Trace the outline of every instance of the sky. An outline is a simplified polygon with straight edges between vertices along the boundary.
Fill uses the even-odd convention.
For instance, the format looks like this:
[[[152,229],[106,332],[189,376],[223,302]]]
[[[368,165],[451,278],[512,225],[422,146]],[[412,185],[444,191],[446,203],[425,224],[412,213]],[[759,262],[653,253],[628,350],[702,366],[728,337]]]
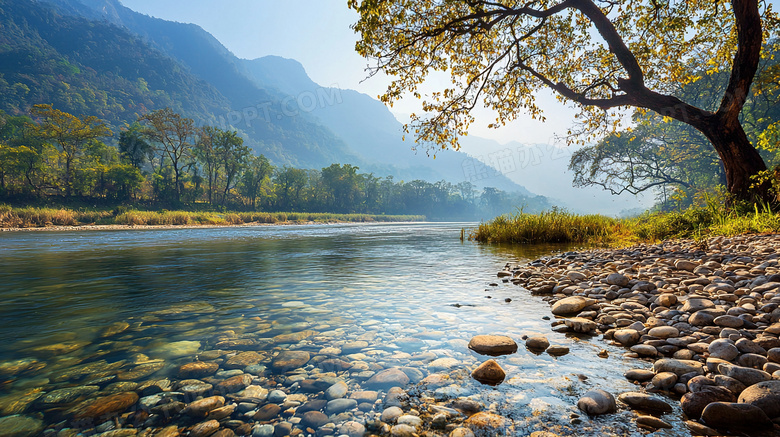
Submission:
[[[375,97],[383,93],[390,80],[385,76],[367,77],[368,61],[353,51],[357,36],[350,27],[358,18],[357,14],[346,6],[348,0],[121,0],[124,5],[136,11],[168,20],[197,24],[213,35],[238,57],[248,59],[271,55],[294,59],[300,62],[314,81],[323,86],[336,86],[343,89],[353,89]],[[550,94],[542,94],[540,104],[546,112],[547,122],[543,123],[526,116],[501,129],[490,129],[486,127],[495,117],[487,110],[476,112],[477,121],[470,130],[470,135],[493,139],[502,143],[513,141],[529,144],[533,143],[550,144],[555,143],[555,134],[563,135],[572,123],[574,111],[560,103]],[[402,123],[413,112],[420,113],[419,100],[408,98],[396,103],[391,110]],[[445,88],[445,82],[429,83],[429,91]]]

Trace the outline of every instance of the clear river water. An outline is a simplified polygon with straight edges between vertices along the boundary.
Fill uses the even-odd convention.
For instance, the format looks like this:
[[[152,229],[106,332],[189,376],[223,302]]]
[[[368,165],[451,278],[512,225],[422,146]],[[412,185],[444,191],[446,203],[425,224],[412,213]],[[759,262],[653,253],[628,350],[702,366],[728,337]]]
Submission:
[[[536,430],[552,430],[564,435],[641,435],[628,411],[592,419],[585,416],[571,424],[578,397],[591,388],[603,388],[615,394],[637,389],[621,375],[630,368],[649,368],[649,363],[621,358],[623,351],[595,338],[582,338],[551,332],[549,303],[495,276],[508,263],[519,264],[566,248],[547,246],[493,246],[459,241],[462,223],[415,223],[411,224],[346,224],[106,231],[0,232],[0,369],[15,369],[0,378],[0,416],[17,413],[39,418],[48,425],[64,420],[61,413],[73,405],[44,405],[34,396],[20,407],[15,401],[33,393],[49,393],[58,389],[90,384],[105,392],[117,381],[115,373],[67,373],[91,363],[126,371],[142,358],[163,363],[141,379],[173,377],[175,368],[228,338],[269,340],[262,344],[268,354],[287,349],[308,350],[314,355],[328,347],[344,348],[341,360],[365,362],[371,368],[412,367],[423,377],[436,373],[450,375],[450,385],[408,387],[410,393],[445,404],[448,399],[468,397],[515,421],[514,435],[527,435]],[[495,358],[507,372],[507,381],[496,387],[485,386],[469,378],[469,371],[488,358],[469,351],[466,343],[476,334],[508,334],[521,345],[518,353]],[[522,335],[545,334],[552,344],[568,346],[571,352],[559,358],[531,353],[522,346]],[[676,412],[666,418],[676,429],[659,431],[654,435],[689,435]],[[359,386],[372,372],[345,372],[350,386]],[[106,335],[106,328],[125,321],[129,326],[120,333]],[[274,378],[273,370],[262,366],[265,378]],[[608,349],[609,359],[597,358],[599,350]],[[74,404],[83,399],[67,399]]]

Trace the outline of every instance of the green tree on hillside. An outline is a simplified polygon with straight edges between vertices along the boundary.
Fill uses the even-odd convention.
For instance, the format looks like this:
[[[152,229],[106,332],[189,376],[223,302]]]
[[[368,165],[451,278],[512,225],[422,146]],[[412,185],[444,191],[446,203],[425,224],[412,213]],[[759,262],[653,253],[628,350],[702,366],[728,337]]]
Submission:
[[[89,116],[80,118],[62,111],[55,109],[49,104],[33,105],[31,114],[41,120],[39,124],[32,127],[37,137],[54,143],[62,153],[64,164],[63,184],[66,196],[70,197],[73,190],[73,182],[75,169],[75,162],[81,155],[87,145],[101,138],[112,135],[111,130],[101,121],[97,117]]]
[[[192,149],[198,130],[195,126],[194,120],[182,116],[168,107],[142,116],[138,119],[144,126],[143,132],[145,137],[156,146],[156,152],[160,158],[161,167],[170,169],[173,176],[174,190],[174,199],[177,204],[181,202],[184,185],[184,177],[185,169],[193,165]]]
[[[457,136],[466,134],[473,119],[472,110],[482,104],[498,113],[494,127],[507,123],[523,111],[543,120],[543,114],[534,97],[544,88],[554,91],[560,100],[577,104],[581,126],[572,132],[585,142],[599,139],[621,127],[622,109],[629,107],[652,111],[692,126],[706,137],[724,165],[728,190],[738,199],[769,198],[767,184],[753,186],[751,178],[766,170],[764,161],[748,138],[739,117],[758,68],[764,36],[776,37],[779,21],[770,3],[751,0],[713,1],[709,0],[633,1],[558,0],[554,1],[479,0],[457,1],[417,0],[349,0],[348,4],[361,15],[353,29],[361,36],[355,50],[376,62],[370,74],[385,73],[395,78],[382,98],[388,104],[410,94],[420,97],[419,87],[432,72],[449,71],[454,85],[425,99],[423,109],[428,115],[413,115],[409,130],[421,141],[457,147]],[[678,85],[697,81],[690,64],[703,58],[709,71],[729,71],[729,79],[714,109],[697,106],[673,94]]]

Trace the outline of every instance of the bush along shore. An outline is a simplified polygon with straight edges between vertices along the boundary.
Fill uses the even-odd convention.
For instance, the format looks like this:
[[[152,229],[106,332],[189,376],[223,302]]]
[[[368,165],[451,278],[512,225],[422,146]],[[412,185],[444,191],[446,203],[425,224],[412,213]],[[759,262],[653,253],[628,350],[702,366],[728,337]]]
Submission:
[[[528,289],[534,295],[546,296],[556,317],[552,324],[553,331],[603,336],[604,340],[627,348],[625,356],[638,359],[636,368],[624,376],[638,385],[635,392],[611,393],[607,387],[587,393],[578,403],[580,409],[591,415],[612,413],[619,406],[637,411],[636,425],[651,430],[672,427],[663,416],[673,411],[668,398],[678,399],[690,431],[695,435],[780,435],[780,239],[780,235],[746,235],[729,238],[715,237],[702,241],[681,240],[641,245],[623,249],[563,253],[499,272],[499,277]]]
[[[424,221],[427,217],[418,215],[337,214],[325,213],[262,212],[228,212],[224,213],[189,211],[145,211],[120,209],[110,210],[75,210],[64,208],[44,208],[34,207],[14,208],[0,204],[0,228],[10,229],[51,228],[93,226],[219,226],[253,224],[353,222],[391,222]]]

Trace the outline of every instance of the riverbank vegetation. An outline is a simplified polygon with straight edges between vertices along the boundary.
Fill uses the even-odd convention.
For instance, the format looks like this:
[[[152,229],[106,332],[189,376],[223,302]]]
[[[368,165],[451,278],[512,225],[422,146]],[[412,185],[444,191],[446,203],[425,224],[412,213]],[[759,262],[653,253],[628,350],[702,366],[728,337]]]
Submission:
[[[425,216],[415,215],[338,214],[324,213],[249,212],[175,211],[162,210],[158,211],[129,210],[123,207],[112,210],[33,207],[14,208],[10,206],[0,204],[0,228],[24,228],[56,226],[107,225],[149,226],[162,225],[228,225],[294,223],[373,222],[404,222],[425,220]]]
[[[443,181],[433,183],[421,180],[397,181],[391,176],[382,178],[370,173],[361,173],[356,165],[335,163],[322,169],[306,169],[274,165],[262,155],[254,155],[237,132],[209,126],[196,128],[194,121],[166,108],[143,115],[133,124],[120,129],[117,136],[99,119],[92,116],[78,117],[46,105],[35,105],[29,116],[10,116],[0,112],[0,201],[16,207],[39,205],[78,209],[83,204],[110,210],[120,206],[143,210],[212,211],[212,217],[222,217],[226,211],[246,212],[293,211],[309,214],[409,215],[425,216],[430,219],[474,220],[507,212],[520,203],[537,212],[550,206],[545,198],[505,192],[491,187],[480,189],[468,181],[455,184]],[[30,221],[35,223],[68,221],[65,213],[58,212],[50,218]],[[73,218],[78,222],[93,222],[91,217],[84,220]]]
[[[626,245],[637,242],[652,242],[674,238],[687,238],[697,240],[716,235],[732,236],[749,233],[769,233],[780,232],[780,215],[773,212],[769,206],[754,205],[751,209],[724,208],[715,203],[708,205],[693,205],[683,210],[663,212],[649,212],[634,218],[614,218],[601,215],[579,215],[555,208],[538,214],[531,214],[520,211],[512,215],[504,215],[482,224],[470,232],[469,239],[487,243],[515,243],[528,244],[548,242],[605,245]]]

